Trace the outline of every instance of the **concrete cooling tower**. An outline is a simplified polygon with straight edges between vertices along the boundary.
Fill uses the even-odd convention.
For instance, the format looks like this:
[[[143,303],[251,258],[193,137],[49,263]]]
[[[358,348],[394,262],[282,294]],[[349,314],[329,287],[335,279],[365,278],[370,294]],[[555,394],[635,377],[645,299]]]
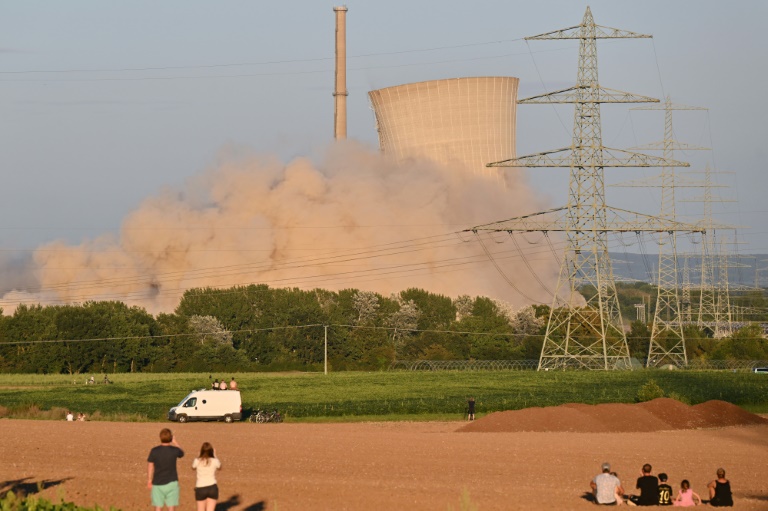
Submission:
[[[519,79],[512,77],[468,77],[420,82],[385,88],[368,92],[375,112],[381,150],[399,159],[411,157],[426,157],[444,164],[461,164],[479,175],[496,176],[499,169],[484,167],[487,163],[515,158],[516,105]]]

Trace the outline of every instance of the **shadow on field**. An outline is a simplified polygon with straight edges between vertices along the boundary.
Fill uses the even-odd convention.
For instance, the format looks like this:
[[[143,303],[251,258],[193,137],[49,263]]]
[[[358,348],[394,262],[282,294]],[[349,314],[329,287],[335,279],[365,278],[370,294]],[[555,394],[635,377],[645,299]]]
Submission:
[[[230,497],[225,501],[217,503],[214,511],[228,511],[241,503],[241,499],[239,494],[235,494]],[[266,504],[263,500],[243,508],[243,511],[266,511]]]
[[[34,494],[46,489],[57,486],[74,478],[70,477],[56,480],[46,479],[39,481],[33,481],[31,476],[19,479],[3,481],[0,481],[0,498],[4,497],[10,492],[14,493],[19,496],[24,496]]]
[[[263,501],[256,503],[249,506],[243,509],[245,510],[242,511],[265,511],[266,509],[266,503]]]

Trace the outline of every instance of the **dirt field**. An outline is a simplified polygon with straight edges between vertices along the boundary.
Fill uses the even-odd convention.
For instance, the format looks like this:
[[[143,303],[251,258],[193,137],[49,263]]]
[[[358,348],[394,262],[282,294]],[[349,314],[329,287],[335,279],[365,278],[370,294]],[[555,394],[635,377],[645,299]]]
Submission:
[[[217,510],[281,510],[335,509],[368,510],[414,509],[437,510],[460,509],[461,492],[467,490],[472,503],[480,510],[539,509],[595,509],[582,497],[602,461],[610,461],[627,489],[633,489],[642,463],[652,463],[655,472],[666,471],[674,488],[686,477],[703,497],[717,467],[724,466],[734,489],[737,510],[768,510],[768,423],[693,430],[614,432],[533,431],[557,422],[556,408],[572,413],[574,405],[559,407],[490,415],[470,425],[487,432],[457,432],[465,423],[262,424],[191,423],[170,425],[187,454],[179,465],[182,490],[181,509],[194,509],[192,460],[203,441],[211,441],[224,465],[219,475],[221,498]],[[146,457],[164,424],[4,420],[0,420],[1,440],[0,493],[10,489],[35,491],[39,482],[47,488],[41,493],[52,499],[64,498],[85,505],[114,505],[124,509],[150,509],[146,486]],[[623,423],[617,416],[637,425],[642,420],[624,404],[582,409],[583,414],[615,424]],[[506,428],[511,420],[528,421],[523,432],[495,432],[487,425],[507,414]],[[724,413],[722,404],[701,408],[732,422],[739,409]],[[533,420],[533,414],[550,416]],[[573,417],[560,422],[574,424]]]

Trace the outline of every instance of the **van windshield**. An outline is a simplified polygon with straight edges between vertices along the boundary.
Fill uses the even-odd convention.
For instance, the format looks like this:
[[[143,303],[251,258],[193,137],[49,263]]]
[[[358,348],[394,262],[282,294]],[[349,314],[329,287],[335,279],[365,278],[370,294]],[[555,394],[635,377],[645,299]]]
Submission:
[[[191,393],[190,393],[181,400],[177,406],[180,407],[184,404],[184,402],[193,394]]]

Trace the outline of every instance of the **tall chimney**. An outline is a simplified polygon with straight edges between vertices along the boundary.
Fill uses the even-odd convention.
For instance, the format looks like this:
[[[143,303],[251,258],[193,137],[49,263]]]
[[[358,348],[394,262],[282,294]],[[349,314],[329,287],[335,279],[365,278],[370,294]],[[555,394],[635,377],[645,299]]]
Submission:
[[[336,14],[336,67],[334,96],[335,100],[334,131],[334,135],[335,139],[346,139],[347,131],[347,124],[346,101],[348,94],[346,87],[346,18],[347,6],[333,7],[333,9]]]

